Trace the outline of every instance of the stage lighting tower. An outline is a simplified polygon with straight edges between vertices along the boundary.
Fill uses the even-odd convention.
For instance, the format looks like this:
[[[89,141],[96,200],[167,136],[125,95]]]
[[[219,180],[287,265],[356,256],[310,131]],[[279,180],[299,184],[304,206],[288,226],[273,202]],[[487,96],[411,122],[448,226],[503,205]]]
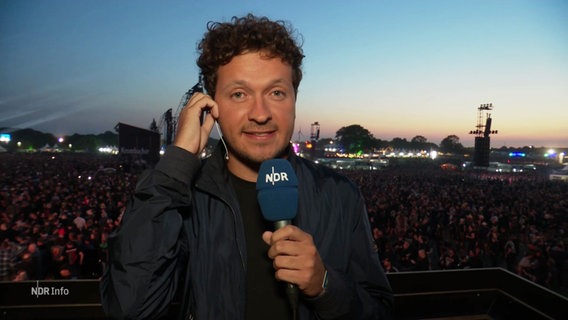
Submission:
[[[490,140],[490,134],[497,134],[499,130],[491,130],[491,126],[492,122],[491,113],[489,113],[493,108],[492,102],[487,104],[481,104],[478,108],[478,114],[477,118],[476,129],[469,132],[469,134],[475,135],[475,145],[474,162],[474,166],[479,167],[489,167]]]

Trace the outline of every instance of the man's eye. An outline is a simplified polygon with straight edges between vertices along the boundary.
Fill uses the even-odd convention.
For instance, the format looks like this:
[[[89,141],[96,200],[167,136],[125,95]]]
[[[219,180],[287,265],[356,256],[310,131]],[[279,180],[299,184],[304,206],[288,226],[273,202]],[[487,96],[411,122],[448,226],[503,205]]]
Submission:
[[[285,96],[285,92],[280,90],[274,90],[272,94],[277,97],[283,97]]]
[[[244,97],[244,93],[242,92],[235,92],[230,95],[234,98],[238,99],[242,99]]]

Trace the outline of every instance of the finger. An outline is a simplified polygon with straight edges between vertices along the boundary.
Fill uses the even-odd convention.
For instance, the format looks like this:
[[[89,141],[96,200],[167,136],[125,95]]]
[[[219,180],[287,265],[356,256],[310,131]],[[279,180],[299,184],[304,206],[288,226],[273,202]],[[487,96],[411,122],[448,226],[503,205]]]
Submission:
[[[280,255],[284,255],[295,256],[301,252],[302,248],[302,244],[296,241],[290,240],[280,240],[276,241],[273,241],[270,247],[268,252],[269,256],[274,258]]]
[[[176,136],[174,141],[174,145],[185,149],[192,153],[197,154],[205,147],[210,133],[214,123],[213,117],[206,117],[206,121],[204,126],[201,126],[200,119],[202,112],[206,109],[215,109],[213,113],[218,114],[217,105],[211,98],[210,96],[200,93],[196,93],[191,97],[186,105],[180,113],[178,120]]]
[[[268,251],[269,257],[275,258],[281,256],[285,256],[298,257],[300,262],[306,262],[305,266],[309,266],[309,262],[316,258],[318,255],[318,251],[316,247],[312,242],[305,241],[283,240],[279,240],[281,241],[273,242]]]
[[[273,233],[269,231],[265,231],[262,235],[262,238],[265,243],[270,246],[272,242],[271,239]]]
[[[270,240],[268,253],[269,257],[273,259],[279,255],[299,255],[304,251],[307,253],[312,253],[316,250],[311,236],[297,227],[289,225],[273,232]]]
[[[298,285],[299,283],[297,274],[298,272],[297,270],[283,269],[276,269],[275,273],[274,274],[276,279],[280,281],[282,281]]]
[[[273,266],[275,270],[285,269],[292,270],[299,270],[306,267],[305,262],[297,256],[283,255],[279,255],[274,258],[273,262]]]
[[[208,95],[201,93],[194,93],[188,101],[182,110],[180,114],[180,118],[185,118],[189,117],[191,122],[193,122],[197,119],[200,119],[203,112],[206,110],[213,111],[211,110],[215,109],[213,114],[218,115],[217,105],[213,99]]]
[[[305,290],[309,286],[310,286],[312,282],[318,282],[313,280],[317,279],[313,270],[305,269],[284,268],[280,268],[275,271],[274,275],[277,280],[283,281],[294,284],[298,286],[301,291]]]
[[[284,227],[274,231],[273,235],[272,236],[272,242],[280,241],[281,240],[286,240],[295,239],[300,236],[299,235],[299,234],[304,232],[303,231],[297,227],[292,225],[288,225]]]
[[[296,257],[288,256],[279,256],[274,259],[275,278],[279,280],[295,284],[298,286],[303,293],[309,296],[316,296],[320,294],[322,289],[322,284],[325,273],[325,268],[319,256],[309,259],[303,256]]]
[[[207,113],[201,126],[201,137],[200,150],[202,150],[207,144],[210,132],[212,131],[215,121],[211,115],[210,113]]]

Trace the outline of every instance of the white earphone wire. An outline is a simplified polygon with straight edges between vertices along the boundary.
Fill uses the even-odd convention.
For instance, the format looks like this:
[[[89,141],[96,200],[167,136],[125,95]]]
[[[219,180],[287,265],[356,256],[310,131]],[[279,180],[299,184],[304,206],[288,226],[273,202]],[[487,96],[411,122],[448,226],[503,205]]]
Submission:
[[[223,136],[220,129],[219,125],[217,121],[215,121],[215,126],[220,137],[222,143],[225,149],[225,159],[227,160],[229,159],[228,150],[227,146],[223,138]]]

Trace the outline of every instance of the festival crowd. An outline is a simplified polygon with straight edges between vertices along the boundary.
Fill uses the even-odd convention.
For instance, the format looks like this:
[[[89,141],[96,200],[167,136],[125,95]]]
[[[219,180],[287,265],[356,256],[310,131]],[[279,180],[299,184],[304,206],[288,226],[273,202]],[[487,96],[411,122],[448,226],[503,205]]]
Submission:
[[[391,166],[379,171],[344,171],[359,186],[365,198],[375,242],[386,272],[495,267],[501,267],[551,289],[565,291],[568,287],[568,253],[566,249],[568,238],[568,183],[548,180],[535,174],[482,174],[463,171],[444,171],[432,163]],[[0,154],[0,281],[59,279],[95,279],[100,277],[108,259],[107,242],[109,234],[120,224],[121,216],[134,189],[137,176],[145,166],[144,162],[121,159],[115,156],[96,156],[84,154]]]
[[[546,287],[565,292],[568,287],[568,253],[566,249],[568,238],[568,183],[548,180],[546,176],[533,173],[504,174],[457,171],[445,171],[432,164],[425,163],[419,166],[400,166],[374,172],[346,172],[360,187],[365,198],[376,244],[386,272],[501,267]]]

